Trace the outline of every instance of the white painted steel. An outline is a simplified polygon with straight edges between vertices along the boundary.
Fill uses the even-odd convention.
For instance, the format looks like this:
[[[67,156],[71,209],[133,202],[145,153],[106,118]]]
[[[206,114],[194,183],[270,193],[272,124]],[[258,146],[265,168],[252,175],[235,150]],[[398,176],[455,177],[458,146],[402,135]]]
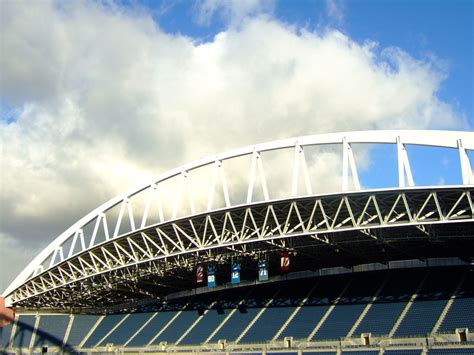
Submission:
[[[309,239],[317,244],[336,245],[340,233],[355,232],[354,237],[377,241],[379,236],[401,227],[410,229],[409,235],[415,240],[430,234],[436,226],[453,226],[455,230],[467,232],[471,237],[474,223],[473,186],[450,186],[376,190],[306,196],[288,199],[256,203],[216,210],[161,223],[101,243],[59,264],[26,282],[11,295],[14,302],[27,301],[32,305],[37,304],[42,297],[51,307],[53,299],[45,293],[55,293],[55,298],[64,291],[62,302],[70,302],[71,298],[67,295],[69,287],[74,288],[96,277],[105,277],[105,279],[93,281],[94,295],[98,294],[99,289],[117,280],[135,280],[134,270],[140,269],[144,274],[151,273],[164,277],[169,270],[196,266],[192,259],[196,253],[203,253],[203,262],[212,260],[212,250],[221,248],[221,257],[228,251],[245,256],[247,247],[255,243],[265,243],[265,250],[287,248],[287,242]],[[62,309],[66,304],[55,304]],[[163,268],[163,261],[169,265]],[[121,275],[113,276],[118,271]],[[390,239],[395,242],[398,237]]]
[[[76,249],[80,247],[79,253],[92,248],[97,244],[95,239],[101,227],[104,232],[106,241],[121,236],[120,229],[124,218],[130,223],[132,233],[149,225],[147,218],[152,202],[161,192],[161,183],[175,177],[180,180],[170,221],[177,219],[182,196],[187,194],[189,207],[192,215],[202,211],[198,211],[192,196],[192,188],[189,172],[214,164],[212,180],[205,211],[212,211],[217,189],[222,189],[224,204],[228,208],[233,206],[229,196],[229,188],[222,162],[247,155],[251,156],[251,162],[246,203],[257,202],[253,200],[256,177],[260,180],[264,201],[270,200],[261,153],[275,150],[294,149],[293,165],[286,168],[292,172],[291,198],[297,195],[299,176],[303,176],[307,195],[313,194],[303,149],[308,146],[335,144],[341,145],[343,154],[341,191],[349,191],[349,171],[355,191],[361,189],[355,160],[352,151],[351,145],[360,143],[367,144],[393,144],[397,146],[398,158],[398,179],[400,188],[415,185],[405,145],[416,145],[459,149],[460,169],[464,186],[474,184],[474,180],[467,150],[474,150],[474,132],[445,131],[394,130],[386,131],[369,131],[334,133],[300,137],[259,144],[238,149],[195,161],[164,173],[149,183],[112,199],[86,215],[60,235],[38,254],[7,288],[4,293],[8,302],[13,291],[21,286],[28,280],[77,254]],[[131,198],[142,193],[148,193],[148,199],[140,221],[136,227]],[[106,213],[116,206],[120,206],[119,216],[114,228],[107,225]],[[88,245],[86,245],[83,227],[95,221],[93,234]],[[166,221],[160,199],[158,199],[159,220],[153,223]],[[188,235],[186,237],[199,247],[207,247]],[[69,250],[64,249],[67,242],[72,243]],[[180,247],[173,239],[168,241]]]

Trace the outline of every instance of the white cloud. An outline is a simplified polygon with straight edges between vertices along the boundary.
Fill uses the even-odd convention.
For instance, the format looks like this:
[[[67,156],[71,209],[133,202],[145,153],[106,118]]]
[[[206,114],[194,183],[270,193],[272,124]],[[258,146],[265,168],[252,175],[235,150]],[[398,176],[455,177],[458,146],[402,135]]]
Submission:
[[[18,268],[27,264],[33,259],[37,252],[38,245],[34,245],[34,246],[19,242],[11,237],[7,236],[0,232],[0,268],[2,271],[0,274],[0,290],[4,290],[9,284],[14,276],[22,270]]]
[[[202,25],[208,25],[215,16],[218,15],[232,26],[241,24],[243,20],[251,16],[272,13],[274,8],[275,2],[274,0],[203,0],[197,2],[195,6],[196,12],[196,21]]]
[[[398,48],[379,49],[372,42],[358,43],[336,31],[310,32],[283,24],[269,17],[247,17],[261,9],[256,2],[225,2],[235,18],[246,17],[246,21],[219,34],[209,43],[195,43],[193,39],[163,33],[145,13],[87,2],[66,2],[59,5],[43,1],[34,3],[3,2],[0,32],[2,46],[0,86],[4,101],[18,112],[16,122],[0,121],[2,144],[0,200],[1,233],[11,249],[21,253],[22,245],[44,245],[84,214],[109,198],[165,170],[205,155],[244,145],[285,137],[333,131],[386,128],[456,127],[463,124],[450,105],[438,99],[437,92],[446,74],[435,67],[432,62],[416,60]],[[13,258],[2,279],[11,279],[24,264],[24,257]],[[224,4],[206,0],[202,5],[207,16],[212,16]],[[321,164],[336,169],[337,165],[327,154],[318,158]],[[328,180],[320,170],[316,171],[319,181]]]
[[[341,25],[343,23],[345,16],[345,8],[343,3],[342,0],[325,0],[325,7],[328,18],[337,25]]]

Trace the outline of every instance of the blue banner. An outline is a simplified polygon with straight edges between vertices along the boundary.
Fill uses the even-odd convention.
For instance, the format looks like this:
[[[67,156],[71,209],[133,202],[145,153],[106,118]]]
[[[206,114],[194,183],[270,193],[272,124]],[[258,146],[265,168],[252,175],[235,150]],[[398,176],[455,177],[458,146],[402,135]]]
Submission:
[[[268,274],[268,264],[266,260],[259,260],[258,263],[258,280],[261,281],[266,281],[269,279]]]
[[[207,279],[208,287],[215,287],[216,285],[215,271],[215,267],[213,266],[208,266],[207,269]]]
[[[231,283],[234,284],[240,283],[240,271],[241,267],[239,263],[233,263],[231,269]]]

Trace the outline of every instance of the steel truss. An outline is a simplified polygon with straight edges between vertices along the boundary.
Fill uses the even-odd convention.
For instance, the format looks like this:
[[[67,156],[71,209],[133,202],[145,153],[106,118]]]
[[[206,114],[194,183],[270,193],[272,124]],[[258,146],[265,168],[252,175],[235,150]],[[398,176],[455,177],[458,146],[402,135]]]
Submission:
[[[383,261],[391,255],[380,256],[370,248],[385,242],[388,248],[395,248],[405,240],[425,242],[452,238],[465,239],[472,243],[474,238],[474,207],[472,198],[474,187],[449,187],[398,189],[304,197],[223,209],[157,224],[99,244],[64,261],[28,281],[13,293],[12,299],[18,306],[70,307],[91,304],[110,304],[131,298],[156,297],[180,289],[180,278],[183,282],[183,288],[189,287],[196,264],[202,262],[223,262],[231,256],[250,256],[271,250],[287,250],[304,254],[306,249],[326,246],[357,254],[355,259]],[[371,243],[366,250],[356,250],[367,242]],[[354,249],[348,245],[360,246]]]
[[[81,281],[88,288],[86,280],[107,278],[135,267],[142,270],[148,262],[155,265],[153,273],[164,279],[173,273],[171,265],[176,265],[176,270],[191,269],[194,261],[222,257],[230,253],[248,254],[247,249],[269,250],[287,248],[296,243],[331,245],[333,239],[340,241],[345,232],[356,233],[360,238],[375,240],[389,228],[407,227],[414,228],[412,234],[432,235],[435,224],[450,224],[469,221],[472,217],[472,203],[471,190],[474,185],[474,178],[468,152],[474,150],[474,132],[432,131],[372,131],[339,133],[300,137],[250,146],[196,161],[164,173],[149,183],[106,202],[75,223],[40,252],[9,286],[4,293],[7,305],[30,304],[44,295],[58,294],[60,299]],[[440,188],[417,189],[407,150],[407,145],[415,145],[456,149],[459,156],[459,170],[463,185]],[[398,186],[390,186],[380,191],[363,191],[353,150],[354,144],[392,144],[396,149]],[[311,146],[329,146],[339,149],[341,172],[330,172],[341,181],[340,194],[318,196],[313,193],[319,188],[309,172],[319,166],[311,165],[306,155]],[[273,170],[289,172],[288,190],[281,200],[276,200],[268,178]],[[282,165],[273,166],[266,152],[275,152],[282,156],[289,149],[291,158]],[[230,166],[243,157],[249,160],[232,174]],[[242,196],[240,203],[235,197]]]

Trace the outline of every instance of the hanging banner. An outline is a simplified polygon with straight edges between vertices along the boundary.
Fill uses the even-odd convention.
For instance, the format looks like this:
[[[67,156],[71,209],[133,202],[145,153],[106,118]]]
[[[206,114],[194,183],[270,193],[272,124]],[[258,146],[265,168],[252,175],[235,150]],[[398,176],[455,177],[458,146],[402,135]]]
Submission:
[[[196,282],[198,283],[202,283],[204,280],[204,267],[200,265],[198,265],[196,271]]]
[[[207,279],[208,287],[215,287],[216,285],[215,271],[215,267],[213,266],[208,266],[207,269]]]
[[[267,281],[268,279],[268,264],[266,260],[259,260],[258,263],[258,280],[261,281]]]
[[[281,270],[289,270],[290,260],[288,253],[289,252],[282,252],[281,255],[281,262],[280,266]]]
[[[241,267],[239,263],[233,263],[231,267],[231,283],[234,284],[240,283],[240,273]]]

